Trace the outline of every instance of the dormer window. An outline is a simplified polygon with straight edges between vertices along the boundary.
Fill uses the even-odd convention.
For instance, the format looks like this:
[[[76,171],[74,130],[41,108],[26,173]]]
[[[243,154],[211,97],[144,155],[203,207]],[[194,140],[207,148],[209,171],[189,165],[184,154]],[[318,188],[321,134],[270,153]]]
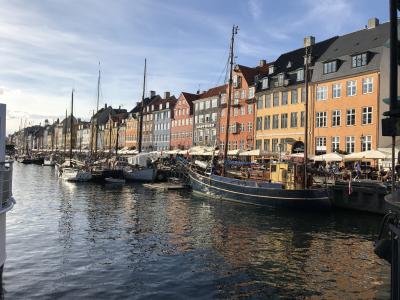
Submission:
[[[269,71],[268,71],[270,75],[274,73],[275,72],[275,68],[272,64],[270,67],[269,65]]]
[[[354,54],[351,58],[352,60],[352,68],[360,67],[363,66],[367,65],[368,53],[366,52],[367,53],[363,53],[355,55]]]
[[[287,64],[287,67],[288,69],[291,68],[292,64],[290,60]]]
[[[332,61],[328,62],[327,62],[323,64],[323,73],[326,74],[333,73],[337,71],[337,60]]]
[[[266,89],[269,88],[269,82],[268,77],[264,78],[263,77],[262,84],[262,89]]]
[[[297,71],[296,78],[297,76],[297,81],[303,81],[304,79],[304,69],[301,69]]]

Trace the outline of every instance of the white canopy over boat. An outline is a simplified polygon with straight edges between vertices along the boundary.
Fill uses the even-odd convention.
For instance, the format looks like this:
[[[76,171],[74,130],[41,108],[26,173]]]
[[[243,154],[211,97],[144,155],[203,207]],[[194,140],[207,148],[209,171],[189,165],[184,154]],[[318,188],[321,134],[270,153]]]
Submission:
[[[267,154],[267,152],[260,149],[256,149],[252,150],[248,150],[240,153],[239,156],[262,156]]]

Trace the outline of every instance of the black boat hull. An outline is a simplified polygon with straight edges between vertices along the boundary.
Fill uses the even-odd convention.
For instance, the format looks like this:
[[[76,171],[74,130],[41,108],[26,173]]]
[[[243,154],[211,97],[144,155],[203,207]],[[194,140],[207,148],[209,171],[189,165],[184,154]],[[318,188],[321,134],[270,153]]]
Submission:
[[[216,176],[210,177],[201,175],[191,170],[188,170],[189,174],[190,182],[193,191],[201,194],[231,201],[260,206],[271,207],[277,207],[295,209],[318,210],[326,210],[331,208],[331,204],[326,189],[293,190],[289,190],[278,188],[265,188],[253,186],[245,186],[238,184],[234,184],[222,181],[222,177]]]

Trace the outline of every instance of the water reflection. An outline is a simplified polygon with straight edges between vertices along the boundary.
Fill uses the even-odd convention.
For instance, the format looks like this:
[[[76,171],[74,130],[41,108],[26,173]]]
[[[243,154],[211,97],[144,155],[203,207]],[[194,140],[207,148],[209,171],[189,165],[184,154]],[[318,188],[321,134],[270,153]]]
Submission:
[[[50,169],[16,164],[15,172],[15,194],[19,203],[8,217],[8,259],[4,275],[5,298],[23,298],[27,295],[39,298],[73,297],[86,298],[185,298],[226,298],[246,296],[297,298],[388,298],[388,266],[372,253],[372,242],[381,218],[368,215],[340,212],[321,214],[309,214],[269,210],[194,197],[187,192],[162,192],[145,189],[141,185],[103,186],[92,184],[70,184],[58,180]]]

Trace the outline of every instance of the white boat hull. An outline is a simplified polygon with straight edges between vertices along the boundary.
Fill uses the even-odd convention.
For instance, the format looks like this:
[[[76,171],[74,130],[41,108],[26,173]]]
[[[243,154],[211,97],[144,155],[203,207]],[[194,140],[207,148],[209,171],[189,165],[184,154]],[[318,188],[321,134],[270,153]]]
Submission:
[[[44,160],[43,166],[55,166],[55,162],[51,160]]]
[[[62,170],[61,178],[66,181],[79,182],[83,182],[88,181],[92,179],[92,174],[89,172],[83,170],[75,169],[71,169],[67,168]]]
[[[152,168],[146,168],[144,169],[131,169],[129,170],[125,169],[123,170],[124,178],[127,180],[134,181],[151,182],[155,180],[156,176],[156,169]]]

